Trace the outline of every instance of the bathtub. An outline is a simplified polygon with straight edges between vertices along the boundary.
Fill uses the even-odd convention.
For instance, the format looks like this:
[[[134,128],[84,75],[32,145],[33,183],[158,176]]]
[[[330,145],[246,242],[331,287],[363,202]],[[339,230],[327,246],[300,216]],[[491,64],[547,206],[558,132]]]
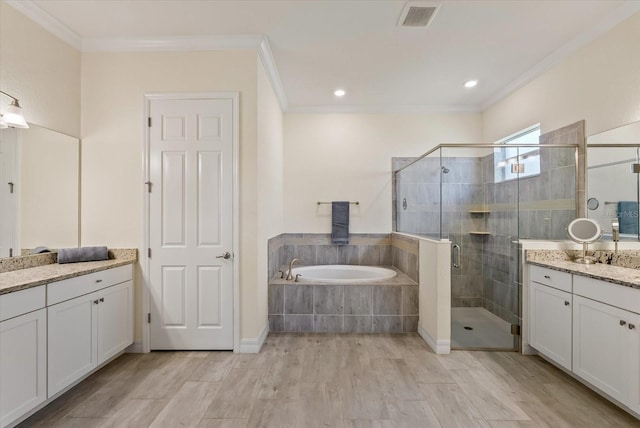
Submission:
[[[419,309],[419,285],[400,270],[390,267],[349,265],[318,265],[294,267],[292,275],[301,274],[299,282],[289,281],[277,274],[269,283],[268,296],[268,308],[269,330],[273,332],[337,333],[393,333],[416,332],[418,327]],[[286,272],[289,266],[283,266],[281,270]]]
[[[382,267],[370,266],[346,265],[317,265],[313,266],[297,267],[293,269],[292,275],[301,274],[300,281],[305,282],[310,281],[326,283],[357,284],[358,283],[394,278],[398,274],[394,270]]]

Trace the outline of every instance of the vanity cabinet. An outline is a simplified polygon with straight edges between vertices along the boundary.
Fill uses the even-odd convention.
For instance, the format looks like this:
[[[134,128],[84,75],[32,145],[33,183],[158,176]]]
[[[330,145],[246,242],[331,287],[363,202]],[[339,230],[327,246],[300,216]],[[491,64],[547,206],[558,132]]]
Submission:
[[[0,296],[0,307],[8,310],[0,312],[3,319],[0,323],[0,427],[6,426],[11,422],[35,408],[46,400],[46,368],[46,334],[47,324],[44,295],[44,286],[22,291]],[[15,311],[21,312],[25,310],[33,310],[16,316]],[[14,311],[11,318],[7,317],[10,308]]]
[[[530,345],[549,359],[636,413],[640,415],[640,290],[580,275],[557,271],[530,265],[529,280],[529,327]]]
[[[131,265],[50,284],[48,298],[52,305],[47,308],[49,328],[48,333],[48,398],[52,397],[122,351],[133,342],[133,290]],[[93,292],[74,297],[77,292],[92,291]],[[56,303],[58,300],[72,298]]]
[[[638,331],[640,327],[640,315],[590,299],[575,295],[574,299],[573,364],[574,373],[607,394],[632,408],[637,400],[638,389],[640,385],[640,336]],[[640,411],[636,403],[634,411]]]
[[[530,312],[529,335],[530,345],[549,358],[568,370],[572,370],[572,294],[531,281],[529,291]]]

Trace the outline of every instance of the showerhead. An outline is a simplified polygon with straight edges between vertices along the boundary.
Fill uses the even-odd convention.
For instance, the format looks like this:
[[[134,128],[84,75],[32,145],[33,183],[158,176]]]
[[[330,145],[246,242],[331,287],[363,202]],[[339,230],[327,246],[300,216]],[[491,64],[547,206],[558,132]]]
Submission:
[[[446,174],[449,173],[450,170],[444,166],[441,167],[442,173]]]

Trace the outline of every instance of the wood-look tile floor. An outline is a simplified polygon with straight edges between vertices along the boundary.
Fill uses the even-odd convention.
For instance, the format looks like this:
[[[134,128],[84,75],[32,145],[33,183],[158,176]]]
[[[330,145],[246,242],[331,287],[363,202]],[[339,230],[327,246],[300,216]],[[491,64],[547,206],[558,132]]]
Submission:
[[[379,428],[424,427],[600,427],[640,427],[640,422],[538,357],[523,356],[516,353],[455,351],[447,356],[434,355],[416,334],[392,335],[346,335],[270,334],[260,354],[235,354],[228,352],[158,352],[123,355],[78,385],[54,402],[22,423],[19,427],[206,427],[210,428],[269,427],[375,427]]]

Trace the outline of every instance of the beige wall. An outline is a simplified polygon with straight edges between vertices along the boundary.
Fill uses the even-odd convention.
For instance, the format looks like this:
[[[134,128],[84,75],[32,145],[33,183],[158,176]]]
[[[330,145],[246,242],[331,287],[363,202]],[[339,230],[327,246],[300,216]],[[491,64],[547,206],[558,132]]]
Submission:
[[[283,232],[283,115],[278,101],[261,62],[258,62],[257,85],[257,118],[258,140],[257,153],[257,201],[258,205],[257,226],[257,299],[256,316],[258,324],[266,326],[268,322],[267,314],[268,308],[267,298],[268,286],[268,239]]]
[[[540,121],[544,133],[584,119],[586,123],[586,136],[591,135],[632,122],[640,120],[640,58],[638,42],[640,38],[640,13],[637,13],[592,43],[586,46],[550,70],[488,109],[483,113],[484,140],[494,141]]]
[[[391,204],[391,158],[397,156],[417,156],[441,143],[476,143],[481,141],[481,114],[464,114],[285,114],[284,123],[284,223],[286,232],[329,233],[331,229],[330,222],[330,205],[317,206],[316,201],[348,200],[361,202],[359,206],[352,206],[350,233],[390,232],[392,227]]]
[[[254,340],[262,326],[256,316],[257,192],[256,186],[257,134],[256,116],[257,82],[256,76],[257,56],[256,51],[200,52],[110,53],[84,53],[82,62],[82,245],[108,245],[112,247],[135,247],[143,250],[143,154],[144,116],[143,102],[145,93],[213,91],[240,91],[240,96],[240,282],[240,337]],[[140,314],[140,273],[138,272],[138,288],[136,297]],[[140,339],[141,327],[138,323],[135,337]],[[140,315],[135,318],[140,323]]]
[[[19,99],[27,121],[51,129],[70,135],[80,136],[80,69],[81,57],[80,52],[51,34],[4,2],[0,1],[0,89]],[[11,100],[2,95],[0,101],[5,107]]]

